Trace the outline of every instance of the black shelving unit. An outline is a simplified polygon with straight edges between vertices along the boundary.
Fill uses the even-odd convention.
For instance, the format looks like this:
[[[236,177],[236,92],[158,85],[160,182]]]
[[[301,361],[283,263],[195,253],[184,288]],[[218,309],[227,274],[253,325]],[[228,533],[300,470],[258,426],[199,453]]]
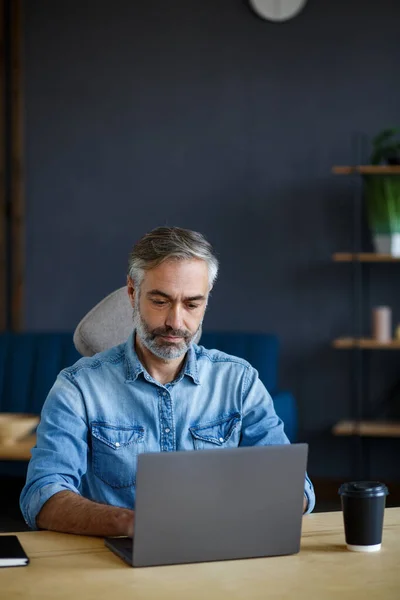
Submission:
[[[352,252],[338,253],[333,256],[334,262],[346,262],[352,264],[353,320],[353,337],[337,339],[332,343],[335,349],[349,349],[352,353],[352,394],[353,400],[351,408],[352,420],[342,421],[334,426],[333,431],[335,435],[352,436],[354,440],[354,477],[370,479],[370,461],[368,437],[400,437],[400,422],[379,421],[374,418],[368,391],[367,379],[369,370],[369,362],[370,352],[376,350],[400,350],[400,341],[395,340],[389,344],[382,344],[372,339],[363,337],[366,322],[365,307],[369,294],[370,285],[369,276],[369,263],[400,263],[400,258],[363,251],[363,189],[361,176],[366,174],[387,175],[400,175],[400,167],[380,167],[362,164],[363,147],[362,140],[356,139],[353,155],[356,159],[356,165],[333,167],[332,172],[337,175],[351,176],[353,181],[353,244]]]

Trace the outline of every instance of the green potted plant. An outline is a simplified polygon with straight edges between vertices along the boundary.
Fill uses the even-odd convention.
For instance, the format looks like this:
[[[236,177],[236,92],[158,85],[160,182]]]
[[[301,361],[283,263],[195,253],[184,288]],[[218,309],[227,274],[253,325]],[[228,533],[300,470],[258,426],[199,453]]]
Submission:
[[[391,165],[400,165],[400,138],[399,140],[400,130],[395,128],[389,128],[391,129],[386,129],[379,133],[372,141],[373,147],[373,152],[371,158],[371,164],[374,165],[386,164]]]
[[[400,174],[369,174],[364,176],[368,220],[373,237],[376,252],[400,256]],[[373,148],[371,159],[371,165],[400,165],[400,150],[399,129],[386,129],[377,135],[373,140]]]

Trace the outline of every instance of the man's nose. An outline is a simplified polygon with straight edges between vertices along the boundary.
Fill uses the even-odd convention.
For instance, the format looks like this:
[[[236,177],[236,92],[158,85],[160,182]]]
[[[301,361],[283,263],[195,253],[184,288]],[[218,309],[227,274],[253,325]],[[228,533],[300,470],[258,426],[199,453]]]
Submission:
[[[175,330],[181,329],[183,324],[182,319],[182,311],[180,306],[176,304],[176,306],[171,307],[167,317],[166,324],[168,326]]]

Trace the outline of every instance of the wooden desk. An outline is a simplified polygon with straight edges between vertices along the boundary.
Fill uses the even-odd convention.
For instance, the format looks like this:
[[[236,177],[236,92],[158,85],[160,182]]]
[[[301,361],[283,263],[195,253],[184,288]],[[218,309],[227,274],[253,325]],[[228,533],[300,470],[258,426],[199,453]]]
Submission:
[[[36,443],[36,435],[34,434],[14,443],[0,444],[0,460],[30,461],[31,455],[31,450]]]
[[[400,508],[386,509],[382,552],[368,554],[348,552],[345,547],[341,512],[310,515],[304,518],[301,552],[297,555],[282,557],[135,569],[128,566],[104,547],[102,539],[44,532],[17,533],[31,560],[29,567],[0,569],[0,597],[8,600],[25,599],[55,600],[81,598],[88,600],[108,600],[130,598],[137,600],[247,600],[277,599],[282,600],[354,600],[359,598],[363,600],[399,600],[400,594]]]

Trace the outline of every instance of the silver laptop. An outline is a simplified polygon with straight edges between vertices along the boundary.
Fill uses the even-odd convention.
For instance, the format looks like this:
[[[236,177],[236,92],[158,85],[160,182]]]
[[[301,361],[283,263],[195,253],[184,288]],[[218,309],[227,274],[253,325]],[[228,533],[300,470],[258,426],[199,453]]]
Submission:
[[[138,456],[134,538],[106,538],[104,544],[129,564],[136,567],[283,555],[297,553],[300,548],[305,476],[308,450],[308,444],[247,447],[242,448],[143,454]]]

